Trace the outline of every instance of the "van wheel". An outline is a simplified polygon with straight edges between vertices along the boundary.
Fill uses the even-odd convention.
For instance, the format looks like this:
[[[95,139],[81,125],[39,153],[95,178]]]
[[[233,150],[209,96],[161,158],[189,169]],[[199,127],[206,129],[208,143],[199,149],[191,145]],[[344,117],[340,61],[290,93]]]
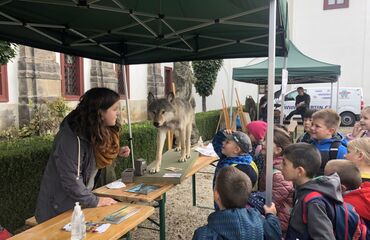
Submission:
[[[344,112],[340,114],[341,118],[341,125],[344,126],[353,126],[355,124],[356,118],[354,114],[350,112]]]

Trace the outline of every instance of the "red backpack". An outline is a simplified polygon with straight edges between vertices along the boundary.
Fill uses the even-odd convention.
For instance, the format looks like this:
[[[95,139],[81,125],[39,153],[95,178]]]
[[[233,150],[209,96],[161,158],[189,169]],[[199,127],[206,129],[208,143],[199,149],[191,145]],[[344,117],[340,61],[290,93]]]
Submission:
[[[11,236],[11,234],[4,228],[0,225],[0,240],[4,240],[10,238]]]

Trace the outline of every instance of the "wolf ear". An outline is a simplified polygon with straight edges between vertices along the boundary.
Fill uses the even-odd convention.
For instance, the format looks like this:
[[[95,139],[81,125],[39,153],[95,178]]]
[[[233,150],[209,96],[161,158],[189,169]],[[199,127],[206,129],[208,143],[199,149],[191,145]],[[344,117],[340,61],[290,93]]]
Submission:
[[[174,100],[175,96],[174,96],[173,92],[169,92],[167,96],[167,100],[170,102],[172,102]]]
[[[153,92],[149,92],[148,94],[147,101],[148,99],[148,104],[151,104],[155,99],[154,95],[151,93]]]

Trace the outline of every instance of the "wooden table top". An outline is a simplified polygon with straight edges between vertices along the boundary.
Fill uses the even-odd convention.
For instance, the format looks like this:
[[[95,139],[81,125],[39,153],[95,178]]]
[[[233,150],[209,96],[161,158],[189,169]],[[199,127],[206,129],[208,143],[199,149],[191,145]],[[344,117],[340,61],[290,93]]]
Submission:
[[[109,240],[114,240],[118,239],[137,226],[154,213],[154,208],[150,206],[128,204],[119,202],[117,204],[109,206],[94,208],[87,208],[83,209],[86,221],[91,221],[98,222],[103,220],[108,215],[127,205],[138,207],[140,211],[119,224],[113,224],[103,233],[97,233],[87,232],[85,239],[92,240],[104,239]],[[10,238],[12,240],[70,240],[72,233],[62,230],[65,225],[71,221],[72,209],[51,219]]]
[[[191,169],[187,174],[185,178],[191,177],[193,175],[205,167],[209,166],[212,163],[218,160],[219,159],[218,157],[214,157],[210,156],[199,155],[199,156],[197,160],[193,165]]]
[[[127,192],[127,190],[141,183],[127,183],[125,188],[114,189],[110,189],[105,186],[98,188],[93,191],[95,195],[106,197],[111,197],[121,201],[131,202],[132,201],[137,202],[135,201],[151,202],[159,198],[165,193],[175,186],[172,184],[161,183],[155,184],[149,184],[152,185],[159,186],[160,188],[153,191],[146,195],[146,194]]]
[[[151,202],[159,198],[165,193],[175,186],[174,184],[165,183],[151,184],[152,185],[160,186],[160,188],[152,192],[147,195],[143,194],[127,192],[126,190],[132,188],[140,183],[130,183],[125,185],[126,187],[118,189],[110,189],[105,186],[103,186],[93,191],[96,195],[100,196],[111,197],[116,199],[120,201],[133,202],[141,201],[146,202]],[[191,169],[187,174],[185,178],[190,177],[203,168],[209,165],[218,159],[217,157],[212,157],[200,155],[196,161],[193,165]]]

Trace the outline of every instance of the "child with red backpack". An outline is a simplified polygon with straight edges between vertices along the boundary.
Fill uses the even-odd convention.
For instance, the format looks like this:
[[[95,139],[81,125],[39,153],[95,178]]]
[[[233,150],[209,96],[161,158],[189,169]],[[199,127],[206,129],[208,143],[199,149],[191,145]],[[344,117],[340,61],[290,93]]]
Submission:
[[[6,230],[8,229],[6,229],[0,225],[0,240],[5,240],[11,237],[13,236]]]
[[[283,157],[283,166],[282,170],[285,180],[292,181],[296,187],[294,199],[294,205],[291,212],[288,229],[285,240],[310,239],[325,239],[329,240],[334,239],[359,239],[360,235],[360,229],[358,225],[350,225],[347,217],[358,216],[350,205],[344,204],[340,188],[340,181],[339,176],[335,173],[329,176],[316,176],[320,173],[321,159],[319,151],[312,145],[305,143],[297,143],[289,146],[285,149]]]
[[[355,209],[361,218],[362,222],[364,226],[361,226],[362,231],[361,236],[367,236],[360,239],[370,239],[370,182],[365,182],[361,183],[361,175],[359,170],[354,163],[348,160],[331,160],[325,168],[325,175],[331,174],[335,172],[339,175],[341,182],[341,186],[344,202],[351,204]],[[366,230],[363,228],[366,227]]]

